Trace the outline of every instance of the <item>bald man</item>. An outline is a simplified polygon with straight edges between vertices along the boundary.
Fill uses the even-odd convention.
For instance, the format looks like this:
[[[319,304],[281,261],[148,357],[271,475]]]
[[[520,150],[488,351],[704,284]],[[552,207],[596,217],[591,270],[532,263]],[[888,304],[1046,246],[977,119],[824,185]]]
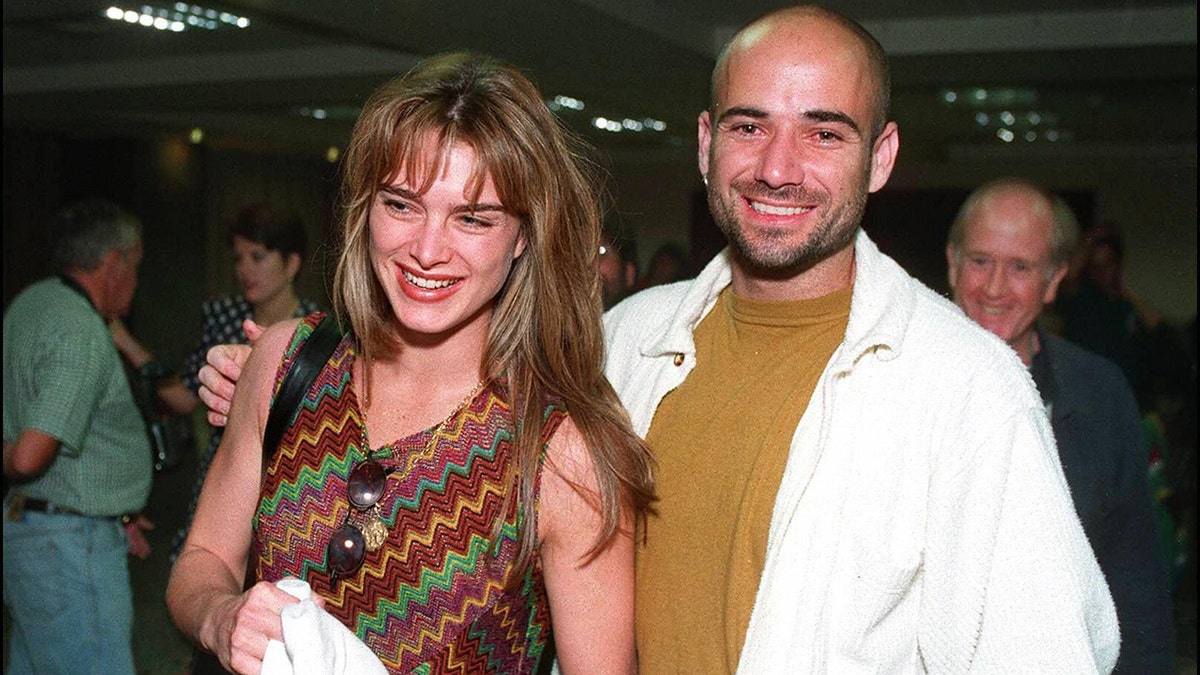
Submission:
[[[1073,510],[1041,401],[1013,353],[883,255],[859,228],[865,200],[887,182],[899,148],[899,129],[888,118],[889,78],[886,54],[862,26],[838,14],[807,5],[770,13],[737,33],[720,55],[712,79],[712,104],[699,117],[699,162],[714,219],[731,244],[693,280],[642,291],[607,314],[608,376],[657,457],[659,501],[637,552],[636,624],[640,673],[730,673],[1107,672],[1117,658],[1118,638],[1111,598]]]
[[[952,227],[946,251],[950,282],[956,302],[972,319],[1008,343],[1031,372],[1049,415],[1075,507],[1113,595],[1121,631],[1121,653],[1115,673],[1171,673],[1173,665],[1173,630],[1165,562],[1161,559],[1147,482],[1148,460],[1134,396],[1117,366],[1039,328],[1037,320],[1044,306],[1053,302],[1078,236],[1078,225],[1069,207],[1029,181],[1007,177],[977,188],[964,203]]]

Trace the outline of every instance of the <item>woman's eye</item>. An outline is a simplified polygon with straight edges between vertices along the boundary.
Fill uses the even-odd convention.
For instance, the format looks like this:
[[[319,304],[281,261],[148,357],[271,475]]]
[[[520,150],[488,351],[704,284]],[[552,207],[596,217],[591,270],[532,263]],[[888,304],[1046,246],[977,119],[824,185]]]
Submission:
[[[405,202],[397,200],[384,200],[384,204],[385,208],[393,212],[402,213],[411,210],[410,206]]]
[[[469,227],[476,228],[484,228],[490,226],[492,222],[472,215],[465,215],[460,218],[460,220],[463,224]]]

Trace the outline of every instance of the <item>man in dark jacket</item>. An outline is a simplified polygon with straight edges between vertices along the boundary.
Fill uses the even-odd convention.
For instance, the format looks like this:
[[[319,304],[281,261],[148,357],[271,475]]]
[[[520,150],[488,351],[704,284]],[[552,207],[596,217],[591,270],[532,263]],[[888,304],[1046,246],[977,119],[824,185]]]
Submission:
[[[1067,269],[1068,259],[1078,239],[1078,226],[1068,206],[1028,181],[1008,178],[991,182],[975,190],[963,204],[951,230],[946,252],[953,298],[968,316],[1007,342],[1030,369],[1051,419],[1060,457],[1078,515],[1110,587],[1120,623],[1121,647],[1117,673],[1170,673],[1173,665],[1173,629],[1164,562],[1159,553],[1147,484],[1148,461],[1134,395],[1118,367],[1107,360],[1039,329],[1036,321],[1044,306],[1052,302]]]

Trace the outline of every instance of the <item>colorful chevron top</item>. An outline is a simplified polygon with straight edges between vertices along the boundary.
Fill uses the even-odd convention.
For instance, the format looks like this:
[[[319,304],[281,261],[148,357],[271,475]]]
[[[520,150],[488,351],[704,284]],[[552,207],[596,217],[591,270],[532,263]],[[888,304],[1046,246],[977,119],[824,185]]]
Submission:
[[[268,466],[253,532],[259,579],[274,581],[290,575],[306,580],[326,601],[325,608],[365,642],[392,673],[534,673],[549,634],[549,612],[538,556],[518,583],[505,585],[515,556],[521,516],[506,516],[516,493],[504,484],[514,454],[511,441],[513,422],[504,382],[489,384],[447,423],[428,452],[429,429],[375,450],[375,460],[395,470],[378,505],[390,536],[381,550],[369,553],[358,571],[332,582],[325,566],[325,548],[332,532],[344,521],[347,509],[347,476],[368,451],[361,447],[361,414],[351,381],[354,343],[346,336],[320,374]],[[309,315],[293,337],[280,368],[281,375],[321,316]],[[541,437],[545,443],[566,415],[560,407],[547,405]],[[496,540],[496,518],[504,518]]]

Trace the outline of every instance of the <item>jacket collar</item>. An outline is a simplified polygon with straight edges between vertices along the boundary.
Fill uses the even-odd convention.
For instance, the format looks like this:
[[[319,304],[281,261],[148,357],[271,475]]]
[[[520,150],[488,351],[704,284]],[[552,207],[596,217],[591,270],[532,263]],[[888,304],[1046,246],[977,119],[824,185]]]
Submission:
[[[833,360],[839,369],[849,369],[864,353],[877,352],[885,359],[899,355],[915,302],[914,280],[891,259],[882,253],[860,228],[855,239],[855,277],[850,314],[845,337]],[[639,347],[642,355],[651,357],[675,354],[694,355],[695,349],[692,332],[714,305],[719,294],[731,281],[730,253],[727,247],[711,260],[694,280],[685,283],[683,295],[663,334],[649,334]]]

